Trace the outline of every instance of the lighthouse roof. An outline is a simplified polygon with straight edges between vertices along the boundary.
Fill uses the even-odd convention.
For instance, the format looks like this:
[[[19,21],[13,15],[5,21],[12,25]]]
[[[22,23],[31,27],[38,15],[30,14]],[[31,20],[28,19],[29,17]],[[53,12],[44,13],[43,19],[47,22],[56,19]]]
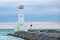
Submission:
[[[23,9],[23,5],[21,5],[20,4],[19,9]]]

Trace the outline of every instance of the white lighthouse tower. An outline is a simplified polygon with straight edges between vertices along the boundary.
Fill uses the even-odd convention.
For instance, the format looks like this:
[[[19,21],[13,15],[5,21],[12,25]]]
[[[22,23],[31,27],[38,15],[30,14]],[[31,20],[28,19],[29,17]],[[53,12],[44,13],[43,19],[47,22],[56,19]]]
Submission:
[[[24,9],[23,5],[21,5],[17,8],[19,9],[18,18],[18,23],[15,28],[15,32],[20,31],[27,31],[27,28],[25,24],[24,25],[24,20],[23,9]]]

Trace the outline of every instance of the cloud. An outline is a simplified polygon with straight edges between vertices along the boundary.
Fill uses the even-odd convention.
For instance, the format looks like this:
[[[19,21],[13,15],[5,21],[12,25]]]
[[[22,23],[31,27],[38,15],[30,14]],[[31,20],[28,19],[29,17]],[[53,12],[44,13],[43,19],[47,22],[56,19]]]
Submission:
[[[59,28],[60,24],[59,26],[60,23],[50,22],[35,22],[37,23],[33,23],[33,25],[32,29],[35,29],[33,28],[38,29],[59,29],[60,27]],[[36,26],[37,26],[37,27],[36,28]]]
[[[14,22],[15,23],[11,22],[6,22],[8,23],[0,23],[0,29],[13,29],[16,23]]]
[[[41,15],[45,15],[45,16],[49,14],[52,14],[50,15],[54,14],[54,15],[58,14],[59,11],[60,13],[60,9],[58,7],[59,3],[58,5],[58,0],[0,0],[0,16],[3,15],[1,16],[13,15],[17,15],[15,14],[19,15],[18,14],[19,9],[18,11],[18,5],[23,4],[24,6],[24,13],[28,15],[31,14],[35,14],[40,16]],[[60,15],[60,14],[59,13],[59,15]]]
[[[18,1],[16,0],[0,0],[0,6],[8,6],[6,5],[11,6],[12,5],[13,6],[18,4]]]
[[[3,15],[8,15],[13,14],[17,14],[18,10],[18,4],[17,6],[18,2],[17,0],[0,0],[0,16]]]
[[[32,29],[59,29],[60,27],[59,28],[60,24],[59,26],[60,23],[52,22],[32,22],[32,26],[33,25]],[[31,22],[27,22],[28,26],[29,28],[29,26],[31,23]]]
[[[45,7],[42,6],[42,7],[37,6],[39,7],[35,6],[37,7],[33,6],[29,6],[31,7],[26,7],[25,10],[26,13],[35,14],[45,15],[52,14],[59,14],[60,10],[60,8],[53,6],[52,8],[51,6],[49,7],[45,6],[47,7],[43,6]]]
[[[44,5],[52,3],[53,4],[58,2],[60,0],[25,0],[23,1],[25,5],[29,5],[40,4]]]
[[[59,29],[60,27],[59,23],[60,25],[60,23],[54,22],[32,22],[33,27],[31,28],[34,29]],[[6,23],[0,23],[0,29],[14,29],[17,23],[15,22],[10,22]],[[31,22],[25,22],[27,28],[29,29],[30,27]]]
[[[0,4],[3,4],[9,2],[17,2],[17,0],[0,0]]]
[[[0,4],[5,4],[3,3],[11,2],[20,4],[27,5],[39,4],[45,5],[46,4],[53,3],[51,4],[58,3],[60,1],[58,0],[0,0]]]
[[[45,15],[50,14],[56,14],[54,13],[58,14],[60,12],[60,8],[58,8],[59,3],[58,5],[59,0],[24,0],[23,3],[24,1],[25,11],[27,13],[36,14],[40,14],[41,15],[42,14],[44,15],[47,14]]]

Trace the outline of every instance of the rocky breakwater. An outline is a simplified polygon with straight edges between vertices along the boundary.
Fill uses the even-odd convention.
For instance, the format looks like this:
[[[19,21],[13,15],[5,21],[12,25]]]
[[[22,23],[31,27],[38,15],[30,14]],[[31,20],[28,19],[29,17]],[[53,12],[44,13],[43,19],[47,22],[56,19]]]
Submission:
[[[39,31],[34,31],[30,32],[32,31],[29,31],[25,32],[27,31],[22,31],[16,32],[12,34],[11,33],[9,34],[8,35],[16,37],[22,38],[26,40],[60,40],[60,32],[55,30],[37,30]]]

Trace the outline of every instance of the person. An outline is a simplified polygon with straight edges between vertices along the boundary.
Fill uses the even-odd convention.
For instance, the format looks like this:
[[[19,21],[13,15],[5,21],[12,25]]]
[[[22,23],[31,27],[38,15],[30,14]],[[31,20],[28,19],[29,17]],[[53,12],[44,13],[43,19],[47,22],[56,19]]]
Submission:
[[[31,22],[30,29],[31,31],[32,29],[32,24]]]

